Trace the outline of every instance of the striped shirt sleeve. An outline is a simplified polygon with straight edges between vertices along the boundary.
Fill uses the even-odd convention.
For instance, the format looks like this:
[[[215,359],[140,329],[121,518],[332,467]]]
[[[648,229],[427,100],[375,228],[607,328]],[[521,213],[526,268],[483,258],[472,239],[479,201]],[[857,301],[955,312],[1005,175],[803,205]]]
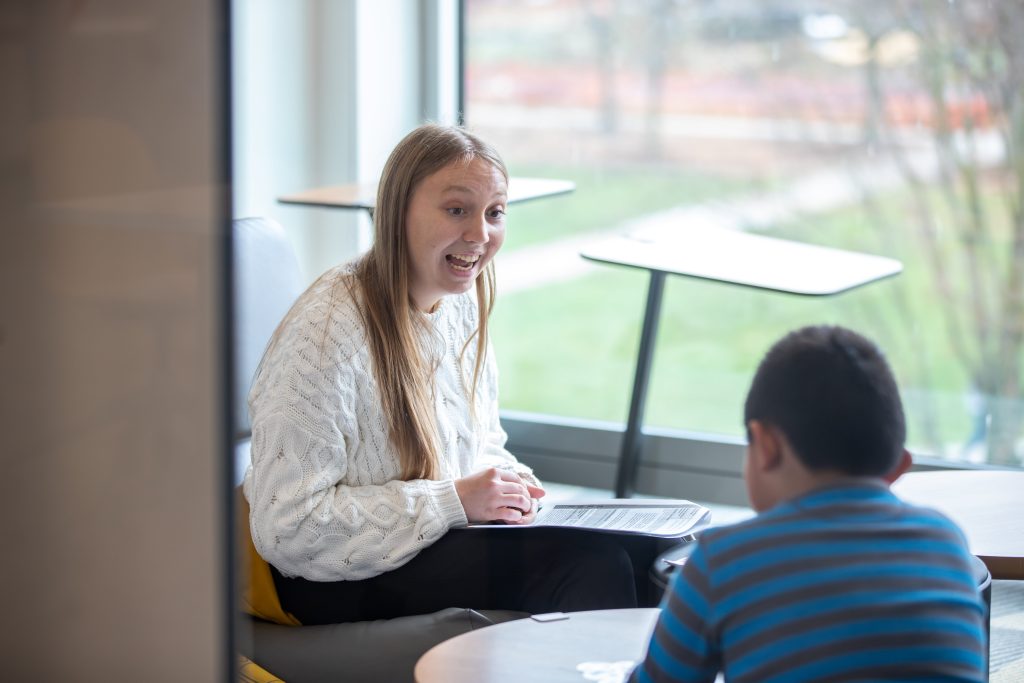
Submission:
[[[718,640],[711,628],[713,607],[710,595],[709,573],[706,556],[699,543],[689,560],[674,577],[662,601],[662,610],[653,633],[645,660],[634,672],[631,680],[636,683],[687,682],[711,682],[715,680],[721,661]]]

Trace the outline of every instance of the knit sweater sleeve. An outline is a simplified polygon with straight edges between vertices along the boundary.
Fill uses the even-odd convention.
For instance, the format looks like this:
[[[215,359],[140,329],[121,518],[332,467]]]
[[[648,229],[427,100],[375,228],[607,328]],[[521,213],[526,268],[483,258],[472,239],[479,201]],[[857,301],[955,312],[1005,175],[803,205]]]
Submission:
[[[345,478],[348,463],[343,440],[332,440],[304,427],[294,416],[278,413],[264,417],[253,424],[253,476],[247,478],[246,492],[250,502],[253,541],[260,555],[284,574],[319,581],[356,580],[372,577],[403,565],[425,547],[439,539],[451,527],[466,524],[465,515],[452,481],[392,480],[380,485],[345,485],[340,482]]]
[[[243,486],[250,505],[250,526],[255,547],[261,556],[285,575],[320,581],[357,580],[375,576],[403,565],[453,527],[467,524],[453,481],[399,480],[397,458],[389,441],[366,352],[361,322],[351,302],[332,302],[327,320],[315,299],[281,335],[276,350],[268,354],[249,400],[252,414],[252,461]]]

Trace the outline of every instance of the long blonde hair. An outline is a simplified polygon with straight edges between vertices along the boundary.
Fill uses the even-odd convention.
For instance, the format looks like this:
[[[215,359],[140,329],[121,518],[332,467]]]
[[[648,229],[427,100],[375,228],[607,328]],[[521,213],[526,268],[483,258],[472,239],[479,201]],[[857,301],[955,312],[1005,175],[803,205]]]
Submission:
[[[417,309],[409,291],[409,256],[406,223],[408,209],[413,192],[426,177],[451,164],[481,159],[490,163],[508,179],[507,169],[497,152],[486,143],[462,128],[426,123],[413,130],[393,150],[384,167],[378,188],[374,218],[375,238],[372,247],[355,265],[353,286],[357,286],[361,297],[361,309],[385,417],[389,426],[392,443],[399,453],[402,479],[437,479],[440,475],[439,441],[432,396],[434,368],[423,358],[420,341],[426,319]],[[463,346],[463,354],[475,336],[477,352],[470,387],[469,405],[474,407],[478,382],[486,359],[489,315],[494,303],[495,280],[492,261],[475,281],[479,325]]]

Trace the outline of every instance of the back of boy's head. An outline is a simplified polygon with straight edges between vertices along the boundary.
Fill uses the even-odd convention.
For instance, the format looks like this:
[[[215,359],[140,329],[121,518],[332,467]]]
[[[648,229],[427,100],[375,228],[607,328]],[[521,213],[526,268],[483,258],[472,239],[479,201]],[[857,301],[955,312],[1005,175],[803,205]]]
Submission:
[[[810,326],[789,333],[771,348],[759,365],[745,403],[744,424],[757,420],[775,427],[783,432],[802,463],[812,471],[835,470],[854,476],[882,476],[891,471],[901,457],[905,439],[905,418],[895,378],[880,349],[873,342],[850,330],[836,326]]]

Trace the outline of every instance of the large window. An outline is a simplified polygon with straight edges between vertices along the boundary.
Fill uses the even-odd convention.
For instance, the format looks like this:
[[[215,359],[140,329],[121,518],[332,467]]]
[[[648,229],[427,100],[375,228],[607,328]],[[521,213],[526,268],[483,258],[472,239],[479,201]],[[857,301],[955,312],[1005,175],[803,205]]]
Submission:
[[[666,427],[739,436],[742,399],[759,357],[781,334],[800,325],[825,322],[848,325],[877,340],[887,351],[903,388],[913,449],[947,459],[1019,465],[1024,454],[1024,207],[1024,41],[1024,4],[978,1],[633,0],[465,0],[465,121],[501,149],[515,175],[569,178],[579,186],[573,195],[511,207],[505,251],[498,257],[500,300],[493,319],[505,409],[622,422],[625,416],[647,281],[646,273],[586,264],[578,256],[581,245],[606,233],[643,228],[668,231],[726,227],[899,258],[906,268],[901,276],[829,299],[806,299],[672,277],[667,286],[646,423]]]

